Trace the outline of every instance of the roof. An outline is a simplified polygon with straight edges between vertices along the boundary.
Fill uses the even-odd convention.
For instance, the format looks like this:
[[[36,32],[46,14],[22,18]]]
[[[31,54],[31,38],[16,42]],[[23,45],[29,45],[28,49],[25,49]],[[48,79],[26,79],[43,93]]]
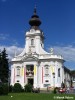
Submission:
[[[71,70],[64,66],[64,71],[70,73],[71,75]]]

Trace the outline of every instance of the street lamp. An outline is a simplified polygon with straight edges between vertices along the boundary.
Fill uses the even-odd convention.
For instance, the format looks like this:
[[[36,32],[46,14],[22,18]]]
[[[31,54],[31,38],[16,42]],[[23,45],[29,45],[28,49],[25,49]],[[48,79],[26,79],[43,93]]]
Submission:
[[[55,86],[55,73],[53,71],[52,75],[53,73],[53,78],[54,88]]]

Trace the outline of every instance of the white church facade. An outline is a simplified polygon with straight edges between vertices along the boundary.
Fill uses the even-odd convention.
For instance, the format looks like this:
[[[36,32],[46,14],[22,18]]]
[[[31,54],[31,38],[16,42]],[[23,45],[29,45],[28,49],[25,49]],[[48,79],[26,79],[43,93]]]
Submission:
[[[14,57],[11,62],[12,62],[11,69],[11,85],[14,85],[16,83],[20,83],[22,86],[23,87],[27,84],[29,83],[33,85],[34,88],[37,88],[44,89],[48,87],[61,87],[61,84],[62,82],[66,84],[67,87],[70,86],[71,81],[71,77],[69,72],[65,70],[64,65],[64,60],[62,56],[61,55],[57,55],[53,53],[53,49],[51,47],[51,52],[49,53],[44,50],[44,34],[43,32],[39,27],[41,23],[41,22],[38,15],[36,13],[36,9],[34,9],[34,13],[31,18],[29,22],[29,23],[31,27],[29,30],[30,31],[27,31],[25,35],[26,39],[25,38],[26,42],[25,47],[22,53],[17,56]]]

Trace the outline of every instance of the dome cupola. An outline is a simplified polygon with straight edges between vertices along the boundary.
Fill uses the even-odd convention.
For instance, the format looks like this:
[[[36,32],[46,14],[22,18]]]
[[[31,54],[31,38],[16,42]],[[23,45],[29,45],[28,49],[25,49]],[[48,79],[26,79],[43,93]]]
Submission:
[[[34,8],[34,14],[32,15],[30,20],[29,21],[30,26],[31,24],[31,28],[38,29],[38,28],[41,24],[41,22],[38,15],[36,13],[36,8]]]

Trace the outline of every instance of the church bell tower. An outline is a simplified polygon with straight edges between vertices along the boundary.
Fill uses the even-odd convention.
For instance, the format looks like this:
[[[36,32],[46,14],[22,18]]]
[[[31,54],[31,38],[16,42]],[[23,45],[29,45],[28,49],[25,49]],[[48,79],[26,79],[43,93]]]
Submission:
[[[39,26],[41,25],[41,19],[40,21],[39,17],[36,12],[36,8],[34,8],[34,14],[32,15],[30,20],[29,21],[30,27],[29,31],[26,32],[26,46],[25,44],[26,53],[29,53],[30,52],[39,54],[40,53],[40,49],[43,48],[44,48],[44,36],[42,31]]]

